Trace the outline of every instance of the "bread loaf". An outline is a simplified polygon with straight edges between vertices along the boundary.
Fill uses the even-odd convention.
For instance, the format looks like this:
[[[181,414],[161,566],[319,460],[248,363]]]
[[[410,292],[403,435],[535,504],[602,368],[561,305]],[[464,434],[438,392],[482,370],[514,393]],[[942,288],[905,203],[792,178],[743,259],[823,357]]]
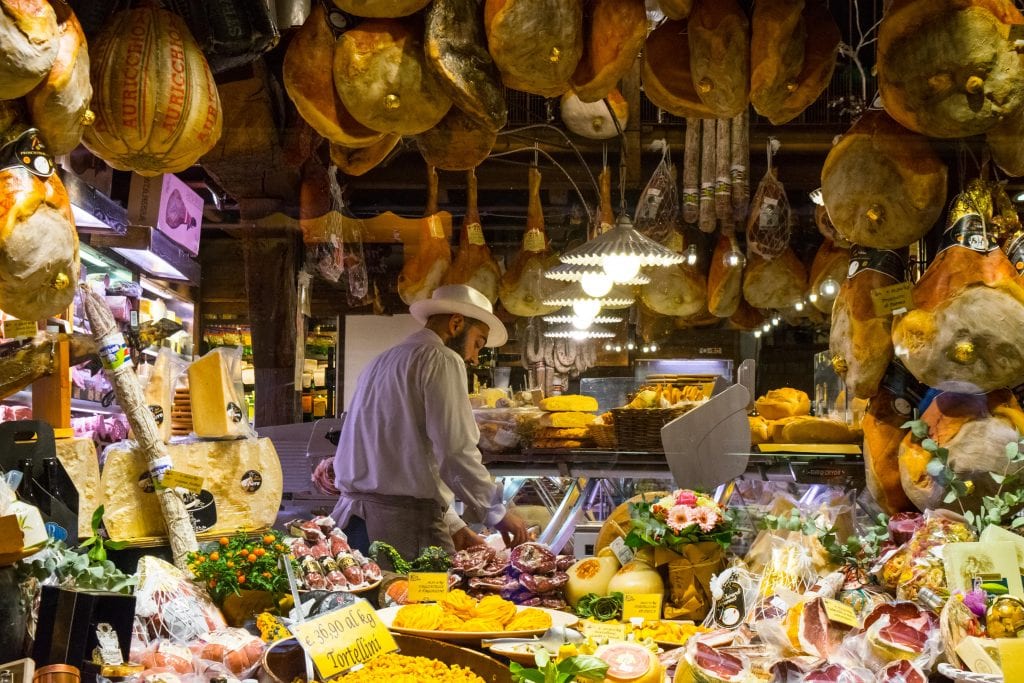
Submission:
[[[767,420],[778,420],[788,417],[808,415],[810,411],[810,401],[808,395],[800,390],[787,387],[778,389],[769,390],[766,394],[758,398],[755,403],[758,413]]]
[[[751,416],[748,418],[751,435],[751,439],[752,445],[757,445],[769,442],[771,439],[771,424],[762,416]]]
[[[582,412],[549,412],[541,416],[538,423],[541,427],[562,429],[567,428],[585,428],[594,421],[595,415]]]
[[[802,444],[836,444],[853,443],[859,440],[860,434],[852,429],[845,423],[838,420],[804,415],[784,418],[775,422],[772,426],[772,440],[777,443]]]
[[[579,395],[560,395],[558,396],[552,396],[541,400],[540,405],[541,409],[548,412],[570,411],[583,412],[593,412],[598,410],[598,401],[591,396]]]

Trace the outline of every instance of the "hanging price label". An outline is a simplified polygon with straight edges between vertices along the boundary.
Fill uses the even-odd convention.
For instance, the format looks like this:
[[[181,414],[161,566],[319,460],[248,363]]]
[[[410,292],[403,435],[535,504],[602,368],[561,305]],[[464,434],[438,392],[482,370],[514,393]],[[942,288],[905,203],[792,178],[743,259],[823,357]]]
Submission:
[[[399,650],[397,644],[370,604],[363,598],[353,604],[291,627],[293,634],[312,660],[323,680],[335,677],[357,665],[365,663],[378,656]]]
[[[408,579],[408,599],[413,602],[436,602],[448,593],[448,574],[439,572],[410,572]]]
[[[174,470],[167,470],[159,480],[157,484],[157,488],[181,488],[198,495],[202,489],[203,477]]]
[[[9,339],[25,337],[34,337],[38,331],[36,321],[31,321],[10,319],[3,322],[3,337]]]
[[[616,624],[597,622],[587,620],[582,622],[582,632],[587,638],[595,640],[612,641],[619,641],[626,640],[626,624]]]
[[[856,613],[851,606],[833,599],[825,599],[824,604],[826,615],[830,621],[850,626],[854,628],[860,628],[861,625]]]
[[[911,283],[903,282],[898,284],[872,289],[870,293],[876,315],[884,316],[894,312],[903,313],[914,308]]]
[[[624,595],[623,611],[623,621],[627,621],[636,617],[649,621],[656,621],[661,619],[662,603],[664,597],[662,593],[653,593],[651,594],[628,594]]]

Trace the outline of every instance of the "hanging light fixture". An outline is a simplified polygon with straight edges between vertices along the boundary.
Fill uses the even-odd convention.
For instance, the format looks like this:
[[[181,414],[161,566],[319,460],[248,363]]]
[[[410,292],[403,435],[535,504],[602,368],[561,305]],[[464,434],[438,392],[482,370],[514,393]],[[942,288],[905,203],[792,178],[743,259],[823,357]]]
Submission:
[[[615,337],[615,333],[604,328],[592,328],[585,330],[580,330],[576,329],[571,326],[559,326],[550,328],[543,333],[546,338],[555,338],[570,339],[578,341],[590,339],[611,339]]]
[[[590,328],[594,324],[595,318],[591,317],[574,316],[572,319],[571,324],[576,330],[585,330]]]
[[[571,310],[566,310],[551,315],[543,316],[543,321],[550,324],[571,324],[576,317]],[[614,324],[623,322],[623,317],[604,314],[599,314],[591,320],[596,324]]]
[[[589,311],[593,311],[588,317],[595,317],[603,307],[615,308],[629,307],[634,301],[636,297],[630,290],[620,287],[615,287],[606,295],[599,297],[589,296],[583,289],[579,281],[569,284],[557,293],[543,300],[542,304],[546,306],[571,306],[577,315],[587,317]]]
[[[563,263],[545,271],[544,276],[549,279],[565,282],[582,282],[587,275],[597,276],[606,278],[608,276],[600,266],[590,266],[572,265]],[[624,281],[613,281],[613,284],[628,286],[642,286],[650,283],[650,277],[641,272],[634,277]]]
[[[602,267],[615,281],[623,281],[635,277],[641,267],[659,267],[679,264],[685,261],[685,256],[670,249],[647,237],[636,230],[627,214],[622,211],[612,229],[561,255],[562,262],[566,264]]]

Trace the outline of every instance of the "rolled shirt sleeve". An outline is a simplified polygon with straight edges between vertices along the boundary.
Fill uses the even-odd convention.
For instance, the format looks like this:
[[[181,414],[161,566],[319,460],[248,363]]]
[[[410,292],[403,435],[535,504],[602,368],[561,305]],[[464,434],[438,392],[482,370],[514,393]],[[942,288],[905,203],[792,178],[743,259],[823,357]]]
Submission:
[[[442,353],[424,369],[425,413],[426,430],[437,459],[440,477],[464,503],[467,517],[493,527],[505,516],[507,511],[501,500],[501,491],[484,466],[477,445],[480,435],[466,394],[464,362],[450,354]]]

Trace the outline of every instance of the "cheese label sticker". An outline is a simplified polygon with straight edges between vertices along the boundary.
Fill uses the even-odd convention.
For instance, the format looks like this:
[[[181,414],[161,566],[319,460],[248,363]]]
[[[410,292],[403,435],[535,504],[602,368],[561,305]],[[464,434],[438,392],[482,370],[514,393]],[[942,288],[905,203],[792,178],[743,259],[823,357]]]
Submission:
[[[322,680],[336,677],[358,665],[363,664],[379,656],[397,651],[398,646],[388,629],[365,599],[360,599],[353,604],[290,627],[294,636],[313,661]]]
[[[113,371],[123,366],[132,367],[132,362],[128,352],[127,346],[123,335],[119,333],[114,333],[106,337],[100,342],[98,353],[102,364],[105,369]]]
[[[184,489],[194,494],[198,494],[202,491],[203,477],[196,475],[190,474],[172,469],[165,472],[160,479],[157,488],[179,488]]]
[[[624,541],[621,537],[613,540],[609,546],[612,551],[618,560],[621,566],[624,566],[633,559],[634,554],[633,550],[626,546]]]
[[[523,243],[523,249],[528,252],[539,252],[544,251],[546,244],[546,240],[545,235],[542,231],[535,228],[531,228],[525,232]]]
[[[908,282],[902,282],[893,285],[872,289],[870,293],[874,307],[875,315],[884,316],[894,313],[904,313],[914,308],[912,293],[913,285]]]
[[[621,623],[617,624],[597,622],[587,620],[582,622],[582,629],[583,635],[590,639],[604,641],[621,641],[626,640],[626,625]]]
[[[435,602],[444,597],[448,592],[448,574],[441,572],[410,572],[408,579],[408,597],[411,602]]]
[[[623,600],[623,621],[627,621],[633,618],[640,618],[650,621],[656,621],[661,619],[663,593],[652,593],[650,594],[625,594]]]
[[[467,240],[470,245],[474,245],[481,246],[485,245],[485,241],[482,226],[480,223],[472,223],[466,226],[467,236]]]
[[[850,626],[856,628],[860,628],[860,622],[853,608],[839,601],[832,599],[824,599],[824,606],[826,615],[830,621]]]
[[[7,320],[3,322],[3,337],[9,339],[25,337],[34,337],[37,332],[37,325],[35,321],[17,320]]]

